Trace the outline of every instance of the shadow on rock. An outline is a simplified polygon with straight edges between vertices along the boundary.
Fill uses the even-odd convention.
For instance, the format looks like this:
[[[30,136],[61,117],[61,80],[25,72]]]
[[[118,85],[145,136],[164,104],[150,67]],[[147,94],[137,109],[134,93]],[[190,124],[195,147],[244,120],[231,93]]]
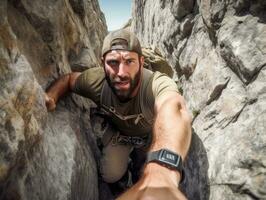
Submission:
[[[209,164],[208,162],[207,153],[202,141],[198,136],[193,130],[191,145],[187,158],[184,164],[185,170],[185,176],[186,176],[184,181],[181,185],[181,189],[186,195],[188,199],[193,200],[208,200],[210,195],[210,191],[208,173]]]

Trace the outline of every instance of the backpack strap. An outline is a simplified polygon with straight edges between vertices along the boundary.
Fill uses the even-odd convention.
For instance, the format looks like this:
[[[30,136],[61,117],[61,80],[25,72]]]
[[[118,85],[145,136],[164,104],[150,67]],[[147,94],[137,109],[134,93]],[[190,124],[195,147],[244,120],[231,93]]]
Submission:
[[[152,105],[154,105],[154,99],[150,99],[152,98],[152,88],[147,88],[150,86],[154,73],[151,72],[151,71],[144,68],[143,71],[143,80],[142,84],[143,84],[140,91],[140,104],[142,113],[145,119],[148,123],[148,124],[152,125],[154,120],[154,112],[153,108],[151,109],[146,105],[144,104],[150,100],[152,101]]]

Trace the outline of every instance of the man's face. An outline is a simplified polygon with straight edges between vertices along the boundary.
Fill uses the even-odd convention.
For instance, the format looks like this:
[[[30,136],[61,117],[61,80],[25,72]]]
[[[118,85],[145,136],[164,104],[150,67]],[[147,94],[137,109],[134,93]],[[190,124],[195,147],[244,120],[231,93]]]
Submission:
[[[133,52],[118,50],[113,50],[106,54],[103,62],[107,80],[109,85],[112,89],[121,102],[125,102],[135,96],[138,90],[140,83],[141,72],[144,60],[143,61],[143,57],[139,57],[138,53]]]

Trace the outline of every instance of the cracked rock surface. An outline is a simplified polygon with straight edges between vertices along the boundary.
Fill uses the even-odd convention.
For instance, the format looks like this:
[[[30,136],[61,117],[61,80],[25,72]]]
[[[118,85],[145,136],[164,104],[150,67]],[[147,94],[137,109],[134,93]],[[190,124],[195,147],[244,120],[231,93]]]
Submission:
[[[247,0],[219,0],[183,1],[179,0],[173,1],[134,0],[132,9],[133,17],[131,29],[139,36],[143,45],[158,50],[169,63],[174,72],[174,78],[180,85],[188,106],[193,116],[193,128],[194,132],[191,149],[186,164],[186,172],[187,178],[182,187],[188,198],[193,200],[200,199],[266,199],[266,87],[266,76],[265,72],[266,60],[266,3],[262,0],[255,1]]]
[[[59,200],[74,199],[89,199],[94,200],[98,199],[98,173],[96,164],[97,154],[95,143],[91,133],[89,118],[89,109],[91,102],[75,95],[71,95],[62,99],[54,112],[47,112],[44,102],[44,91],[56,78],[72,71],[78,71],[88,67],[99,65],[100,59],[101,44],[107,32],[105,20],[101,12],[97,1],[73,0],[69,1],[63,0],[52,1],[10,0],[0,0],[0,7],[0,134],[0,200],[42,200],[55,199]]]

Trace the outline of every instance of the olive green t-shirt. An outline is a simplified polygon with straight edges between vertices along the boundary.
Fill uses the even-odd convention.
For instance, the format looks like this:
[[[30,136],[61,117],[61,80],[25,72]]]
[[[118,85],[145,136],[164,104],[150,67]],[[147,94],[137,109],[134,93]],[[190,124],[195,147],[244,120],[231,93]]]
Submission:
[[[103,86],[103,84],[105,80],[105,75],[104,71],[102,67],[94,67],[84,71],[78,78],[74,86],[73,92],[74,92],[84,97],[90,98],[93,101],[99,106],[100,104],[100,100],[101,90]]]
[[[75,84],[74,91],[76,93],[89,98],[94,101],[97,105],[101,107],[103,103],[101,100],[101,95],[102,91],[106,92],[102,98],[102,99],[106,99],[104,103],[107,107],[111,107],[116,110],[116,112],[124,116],[135,115],[133,114],[144,113],[144,117],[147,118],[146,121],[140,120],[140,123],[136,124],[136,119],[128,120],[122,120],[113,115],[112,118],[112,122],[118,127],[120,131],[127,135],[141,135],[145,133],[151,132],[152,128],[152,123],[150,119],[151,117],[153,120],[154,112],[154,106],[155,100],[166,92],[171,91],[178,92],[178,88],[175,82],[170,78],[166,75],[159,72],[152,72],[144,68],[143,70],[142,77],[141,87],[137,95],[128,102],[124,103],[119,102],[119,101],[113,93],[111,89],[107,84],[105,78],[105,74],[103,68],[95,67],[96,68],[91,68],[83,72],[78,78]],[[103,90],[103,88],[105,84],[105,89]]]

